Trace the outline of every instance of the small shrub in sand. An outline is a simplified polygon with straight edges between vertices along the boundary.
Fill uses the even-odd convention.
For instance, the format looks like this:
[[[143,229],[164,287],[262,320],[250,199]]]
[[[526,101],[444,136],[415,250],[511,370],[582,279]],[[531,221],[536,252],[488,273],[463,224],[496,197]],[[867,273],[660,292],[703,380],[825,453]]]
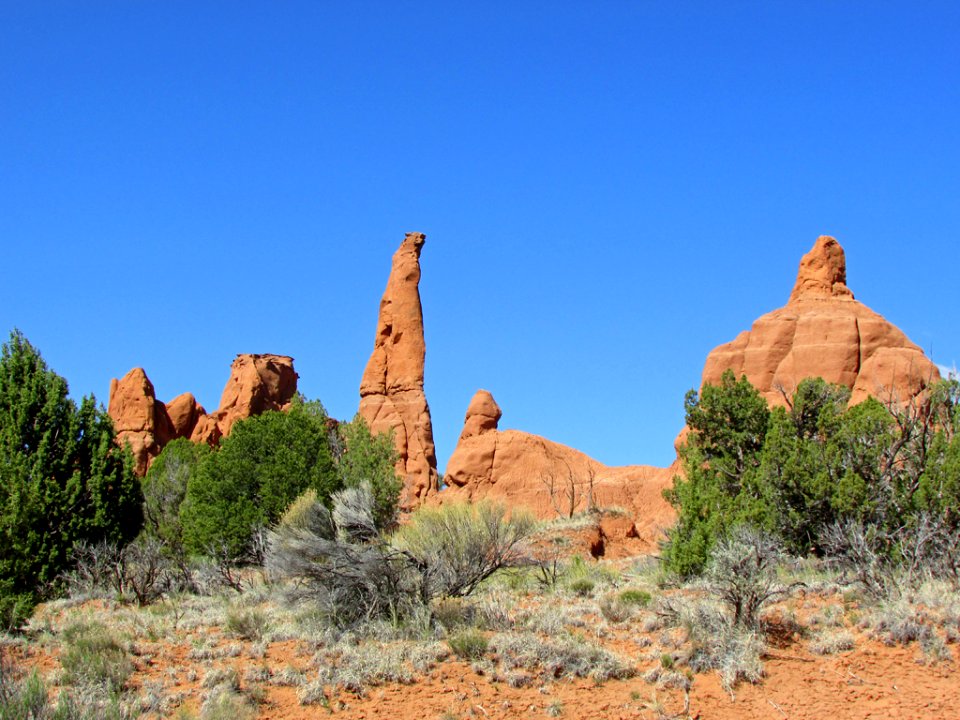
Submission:
[[[820,633],[811,640],[810,645],[811,652],[820,655],[827,655],[849,650],[853,649],[855,642],[853,635],[849,632],[845,630],[834,630]]]
[[[266,615],[260,609],[231,609],[226,612],[225,630],[232,635],[244,640],[255,641],[261,640],[268,629],[269,625]]]
[[[652,597],[650,593],[644,590],[628,589],[622,591],[618,596],[621,603],[637,607],[646,607],[650,604]]]
[[[257,710],[247,698],[226,685],[214,688],[203,703],[201,707],[200,720],[253,720],[257,715]]]
[[[572,636],[555,639],[543,639],[532,633],[500,633],[491,639],[490,648],[505,667],[511,669],[539,670],[543,678],[580,677],[590,677],[599,682],[608,680],[632,677],[635,673],[635,668],[609,651]]]
[[[465,630],[450,637],[447,641],[451,650],[460,658],[466,660],[477,660],[481,658],[486,654],[489,643],[487,637],[477,630]]]
[[[120,642],[106,627],[99,623],[76,622],[63,630],[63,648],[60,658],[63,674],[63,684],[85,687],[99,687],[111,694],[120,690],[133,670],[133,665],[125,649]]]

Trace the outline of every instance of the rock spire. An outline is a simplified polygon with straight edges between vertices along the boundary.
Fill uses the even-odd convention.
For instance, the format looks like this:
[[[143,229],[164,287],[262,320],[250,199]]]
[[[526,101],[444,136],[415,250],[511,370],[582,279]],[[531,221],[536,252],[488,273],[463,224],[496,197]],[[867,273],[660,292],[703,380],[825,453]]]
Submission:
[[[419,258],[426,236],[421,233],[408,233],[393,256],[391,272],[380,305],[374,348],[361,379],[359,411],[374,433],[392,430],[399,456],[397,469],[406,483],[402,505],[408,509],[417,506],[438,489],[438,478],[430,412],[424,392],[424,372],[425,350],[422,311],[418,285],[421,275]]]

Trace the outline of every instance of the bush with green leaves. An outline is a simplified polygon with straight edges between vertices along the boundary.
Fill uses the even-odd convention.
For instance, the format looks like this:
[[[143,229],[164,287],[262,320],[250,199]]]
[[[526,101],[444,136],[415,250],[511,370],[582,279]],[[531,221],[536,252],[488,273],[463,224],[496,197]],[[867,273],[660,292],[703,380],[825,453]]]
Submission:
[[[184,544],[188,552],[231,560],[256,559],[252,539],[255,530],[275,523],[294,499],[309,487],[325,500],[340,486],[328,438],[327,416],[320,403],[296,403],[286,412],[268,412],[239,421],[233,425],[230,435],[222,440],[219,449],[203,458],[188,480],[185,497],[180,510]]]
[[[455,597],[469,595],[486,579],[499,569],[521,565],[526,559],[526,542],[536,527],[533,518],[521,512],[516,512],[508,518],[503,507],[489,502],[448,504],[437,508],[422,508],[412,515],[409,522],[397,533],[395,544],[413,558],[422,571],[426,595],[432,598],[442,596]]]
[[[374,519],[378,528],[389,529],[396,525],[398,509],[404,484],[395,469],[398,456],[394,441],[393,431],[373,435],[363,416],[358,414],[352,422],[338,424],[338,434],[343,450],[336,457],[337,470],[342,486],[348,488],[368,483],[374,496]]]
[[[679,450],[685,475],[675,477],[673,487],[665,491],[665,496],[678,511],[678,521],[671,530],[662,556],[668,568],[683,577],[701,572],[706,565],[711,549],[725,527],[744,522],[766,527],[771,523],[769,506],[757,483],[762,457],[763,444],[770,412],[766,402],[744,376],[738,382],[731,371],[725,371],[718,386],[706,384],[700,394],[692,390],[687,394],[684,402],[689,433],[687,441]]]
[[[828,553],[831,540],[829,529],[840,524],[858,523],[873,528],[878,542],[873,550],[898,565],[910,564],[911,551],[932,517],[945,532],[944,539],[960,528],[960,383],[952,379],[935,384],[909,403],[900,403],[889,397],[885,404],[872,397],[848,408],[849,390],[815,378],[802,380],[787,407],[770,409],[744,376],[739,381],[727,370],[717,386],[706,384],[699,395],[691,390],[685,401],[688,437],[680,452],[684,472],[664,494],[679,512],[677,524],[669,532],[662,556],[667,569],[685,578],[703,572],[712,548],[727,528],[747,524],[776,534],[787,551],[800,555]],[[934,564],[939,572],[950,573],[949,552],[945,549]],[[937,547],[949,548],[949,542],[938,542]]]
[[[155,464],[164,461],[147,484],[148,502],[167,497],[175,504],[185,475],[186,487],[179,513],[180,529],[172,511],[147,505],[153,531],[174,542],[179,528],[182,532],[183,543],[188,553],[208,556],[227,563],[262,560],[256,539],[258,531],[277,523],[290,504],[309,488],[318,501],[330,509],[332,494],[343,488],[369,487],[374,498],[373,515],[377,528],[389,528],[395,524],[402,483],[395,470],[396,454],[391,434],[372,435],[362,417],[338,425],[329,420],[320,402],[297,399],[287,412],[269,412],[237,422],[216,451],[190,450],[171,442],[171,457],[165,461],[166,448]]]
[[[142,482],[144,501],[144,534],[162,541],[174,556],[183,557],[183,532],[180,516],[181,506],[186,496],[188,484],[200,465],[213,452],[206,443],[195,443],[186,438],[177,438],[166,445],[150,466]]]
[[[34,602],[53,593],[61,575],[69,568],[74,543],[108,541],[122,545],[135,537],[142,524],[140,483],[133,473],[132,458],[114,443],[113,423],[91,395],[82,399],[79,406],[68,397],[67,381],[48,368],[40,354],[19,331],[14,331],[2,348],[0,360],[0,624],[8,628],[20,623]]]

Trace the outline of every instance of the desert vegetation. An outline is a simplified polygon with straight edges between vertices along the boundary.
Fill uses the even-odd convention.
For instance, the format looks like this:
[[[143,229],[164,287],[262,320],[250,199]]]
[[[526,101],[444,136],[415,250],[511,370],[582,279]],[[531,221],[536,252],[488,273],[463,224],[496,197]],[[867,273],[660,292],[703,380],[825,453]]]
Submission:
[[[139,482],[92,397],[77,406],[66,397],[66,386],[22,335],[13,333],[0,362],[0,422],[3,526],[0,595],[6,632],[0,644],[0,718],[242,718],[295,716],[298,710],[358,716],[402,716],[414,696],[421,717],[692,717],[711,703],[736,702],[743,718],[755,702],[787,715],[786,701],[806,702],[815,718],[817,698],[771,699],[764,681],[786,663],[842,671],[847,694],[880,692],[856,658],[889,652],[901,671],[936,688],[949,687],[960,628],[960,575],[957,561],[960,497],[960,386],[954,379],[934,385],[916,402],[904,407],[891,397],[847,407],[848,391],[813,378],[802,382],[783,408],[770,408],[745,379],[731,376],[686,397],[687,442],[680,452],[684,470],[667,494],[679,518],[656,554],[614,561],[592,559],[582,533],[613,511],[598,507],[544,521],[489,502],[422,507],[402,518],[392,438],[371,434],[363,420],[332,422],[319,402],[299,399],[291,409],[242,420],[215,450],[180,439],[168,444]],[[902,698],[937,714],[957,698]]]

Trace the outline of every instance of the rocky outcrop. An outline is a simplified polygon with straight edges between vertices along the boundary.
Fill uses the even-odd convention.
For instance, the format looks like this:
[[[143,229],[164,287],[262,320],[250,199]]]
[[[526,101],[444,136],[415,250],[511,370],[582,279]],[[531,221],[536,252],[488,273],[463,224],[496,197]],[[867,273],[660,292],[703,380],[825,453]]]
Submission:
[[[438,488],[435,450],[430,413],[423,389],[425,352],[422,311],[418,286],[421,274],[419,256],[426,237],[420,233],[408,233],[393,257],[391,273],[380,305],[374,349],[363,374],[360,386],[360,412],[374,433],[392,430],[399,457],[396,469],[404,479],[405,487],[402,503],[405,508],[416,507]]]
[[[186,392],[166,403],[166,410],[172,426],[175,437],[190,437],[194,430],[200,417],[206,414],[205,410],[196,400],[192,393]]]
[[[739,377],[743,373],[771,404],[784,404],[803,378],[815,376],[849,387],[852,391],[851,404],[859,403],[870,395],[886,400],[908,402],[933,380],[940,379],[936,367],[904,333],[881,316],[855,299],[846,282],[846,263],[843,249],[833,237],[822,236],[801,260],[797,280],[786,306],[762,316],[734,340],[718,347],[708,355],[701,383],[717,384],[725,370],[730,369]]]
[[[591,507],[618,507],[625,510],[629,521],[610,524],[610,532],[622,532],[623,538],[637,538],[640,547],[648,548],[655,544],[661,529],[671,523],[674,516],[671,507],[662,499],[661,490],[670,484],[672,473],[666,469],[644,466],[608,467],[579,451],[536,435],[514,430],[497,430],[501,412],[489,391],[481,390],[474,395],[468,408],[459,442],[447,465],[444,480],[448,487],[439,494],[438,502],[489,499],[501,501],[512,507],[525,507],[541,518],[564,517]]]
[[[223,436],[227,436],[233,424],[238,420],[266,412],[286,409],[296,392],[298,376],[294,369],[292,357],[270,354],[238,354],[231,366],[231,374],[222,394],[218,411],[215,415],[218,427]]]
[[[164,404],[156,399],[153,385],[142,368],[133,368],[120,380],[112,379],[107,413],[113,418],[117,444],[129,446],[135,461],[135,471],[141,476],[145,473],[150,462],[175,435],[175,431]]]
[[[142,368],[135,368],[120,380],[112,379],[108,412],[113,420],[118,444],[129,445],[136,461],[136,470],[139,475],[145,474],[151,462],[168,442],[181,437],[214,445],[229,433],[235,421],[271,410],[285,410],[296,392],[297,378],[291,357],[268,354],[240,354],[235,359],[217,411],[208,415],[191,393],[183,393],[166,404],[156,399],[153,385]]]

